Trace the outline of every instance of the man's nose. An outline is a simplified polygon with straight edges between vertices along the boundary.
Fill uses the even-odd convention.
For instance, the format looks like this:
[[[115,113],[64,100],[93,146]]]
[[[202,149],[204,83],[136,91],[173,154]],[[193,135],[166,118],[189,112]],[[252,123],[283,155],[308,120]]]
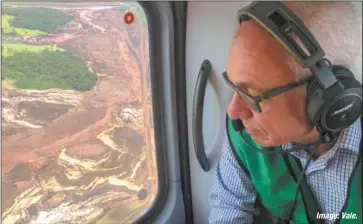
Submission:
[[[228,116],[232,119],[240,119],[247,120],[252,118],[253,117],[253,113],[244,100],[240,98],[238,94],[236,93],[234,93],[231,102],[229,103],[228,110]]]

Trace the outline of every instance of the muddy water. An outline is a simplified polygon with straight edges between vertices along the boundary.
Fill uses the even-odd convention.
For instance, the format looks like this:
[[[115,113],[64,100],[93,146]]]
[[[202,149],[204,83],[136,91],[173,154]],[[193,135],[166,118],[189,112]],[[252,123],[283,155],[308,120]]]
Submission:
[[[147,38],[134,40],[132,36],[146,37],[147,28],[137,24],[131,28],[122,24],[123,12],[113,9],[96,10],[64,8],[65,12],[75,16],[76,20],[50,34],[34,37],[11,39],[16,42],[36,44],[54,44],[78,55],[87,62],[89,69],[97,72],[100,77],[95,87],[90,91],[81,93],[73,91],[55,89],[42,91],[34,90],[20,90],[9,84],[3,86],[2,136],[3,140],[2,157],[2,223],[97,223],[98,219],[102,223],[130,223],[137,215],[148,207],[154,198],[157,191],[156,166],[155,161],[152,124],[150,116],[151,100],[149,94],[145,95],[140,90],[150,88],[142,81],[148,74],[148,55],[144,51],[147,47]],[[138,198],[142,190],[144,199]]]
[[[35,120],[42,121],[46,123],[53,121],[61,115],[67,112],[71,107],[71,106],[59,104],[55,104],[38,102],[23,102],[18,105],[24,110],[27,115],[28,120]]]

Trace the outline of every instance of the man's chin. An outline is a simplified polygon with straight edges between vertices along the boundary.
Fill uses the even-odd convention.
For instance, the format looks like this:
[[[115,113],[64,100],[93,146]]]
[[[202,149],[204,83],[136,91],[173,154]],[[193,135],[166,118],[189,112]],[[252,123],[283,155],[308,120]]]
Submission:
[[[265,136],[252,136],[254,135],[251,136],[254,141],[263,147],[274,147],[278,145],[279,144],[277,144],[267,137]]]

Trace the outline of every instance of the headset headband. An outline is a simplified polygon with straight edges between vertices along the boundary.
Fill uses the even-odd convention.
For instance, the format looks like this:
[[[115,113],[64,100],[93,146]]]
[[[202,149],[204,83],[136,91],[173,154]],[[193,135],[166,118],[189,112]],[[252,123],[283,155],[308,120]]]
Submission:
[[[326,59],[323,58],[325,54],[323,49],[303,23],[290,9],[280,2],[275,2],[270,1],[266,2],[254,2],[238,11],[238,18],[240,23],[247,20],[252,19],[258,23],[275,38],[279,41],[282,45],[302,66],[310,69],[315,76],[318,83],[322,89],[327,89],[333,85],[338,81],[333,74],[328,64],[326,64]]]

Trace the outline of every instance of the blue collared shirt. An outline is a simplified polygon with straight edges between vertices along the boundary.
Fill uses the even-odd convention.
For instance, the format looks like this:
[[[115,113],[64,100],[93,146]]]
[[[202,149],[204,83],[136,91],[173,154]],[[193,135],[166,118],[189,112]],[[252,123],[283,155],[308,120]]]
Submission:
[[[350,175],[357,160],[358,156],[362,132],[360,119],[359,119],[346,130],[341,133],[337,141],[331,149],[316,160],[311,162],[305,173],[308,181],[319,203],[323,213],[334,214],[338,214],[341,210],[347,195],[348,182]],[[215,174],[215,182],[209,197],[210,210],[209,223],[221,223],[225,224],[230,223],[253,223],[253,215],[259,212],[254,206],[256,199],[256,191],[250,179],[240,166],[233,153],[227,136],[226,135],[222,148],[222,154],[219,162],[216,167]],[[303,168],[310,156],[304,151],[290,152],[301,161]],[[292,144],[282,145],[283,150],[292,149]],[[336,220],[325,220],[329,223],[332,223]]]

